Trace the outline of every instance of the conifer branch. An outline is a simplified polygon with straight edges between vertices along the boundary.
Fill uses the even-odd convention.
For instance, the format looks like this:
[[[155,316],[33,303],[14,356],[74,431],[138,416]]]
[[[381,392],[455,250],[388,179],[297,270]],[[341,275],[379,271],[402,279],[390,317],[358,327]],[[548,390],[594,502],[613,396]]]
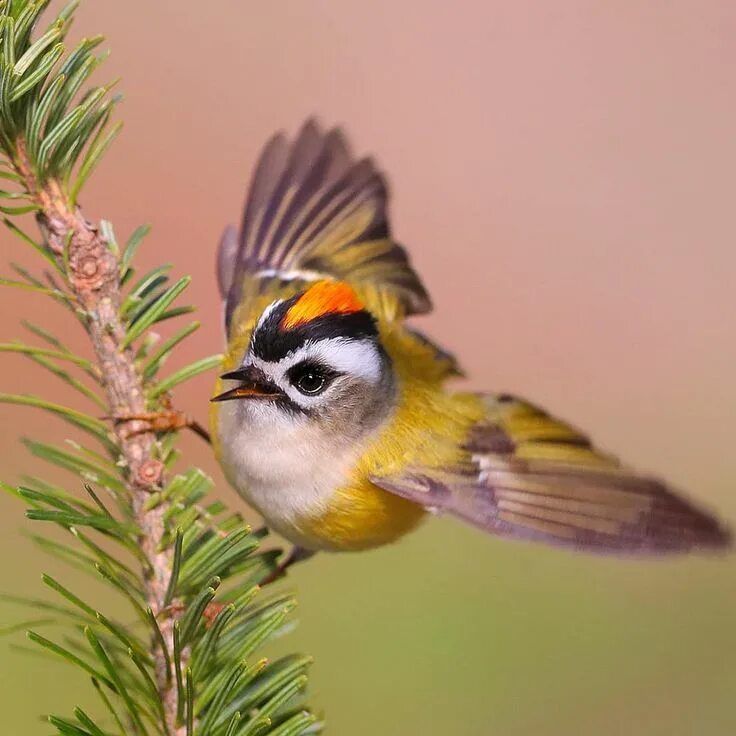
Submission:
[[[39,187],[29,160],[25,143],[21,138],[17,143],[15,162],[25,188],[38,208],[36,217],[49,249],[60,263],[65,261],[68,283],[86,322],[97,362],[104,377],[104,390],[111,417],[139,416],[147,412],[142,377],[136,366],[133,350],[124,346],[126,331],[119,317],[121,295],[119,262],[96,226],[85,218],[80,208],[71,204],[57,180],[51,178]],[[172,549],[163,545],[165,530],[163,519],[169,504],[146,508],[151,495],[165,485],[165,467],[153,452],[155,438],[143,421],[131,420],[114,424],[115,439],[128,472],[127,479],[135,521],[140,530],[139,541],[141,549],[150,566],[144,576],[146,605],[155,613],[167,648],[172,648],[176,612],[182,608],[178,600],[164,603],[174,561]],[[167,678],[167,665],[162,650],[154,650],[156,681],[162,699],[167,726],[171,734],[184,734],[183,727],[177,729],[177,694],[175,685]],[[182,653],[182,668],[187,669],[187,650]]]
[[[33,475],[16,487],[0,483],[0,488],[27,504],[26,518],[60,527],[71,535],[69,545],[36,534],[31,537],[46,552],[101,581],[126,600],[138,624],[117,623],[55,578],[42,578],[60,604],[0,594],[0,601],[32,605],[36,614],[27,624],[35,629],[55,622],[68,624],[62,644],[34,630],[27,637],[45,652],[79,668],[91,678],[104,710],[100,720],[79,708],[72,709],[75,720],[49,715],[49,722],[64,736],[241,736],[252,733],[297,736],[319,730],[315,717],[300,704],[310,658],[292,654],[271,663],[250,659],[263,641],[286,626],[294,601],[290,594],[259,597],[259,584],[273,573],[279,552],[258,550],[264,532],[255,532],[224,504],[206,500],[211,481],[198,468],[176,473],[176,432],[183,422],[162,426],[148,417],[177,415],[169,406],[169,393],[192,377],[219,364],[219,356],[201,359],[162,378],[161,371],[172,351],[199,326],[196,322],[181,328],[157,347],[152,327],[193,310],[176,302],[191,280],[186,277],[169,286],[168,266],[156,267],[136,279],[134,257],[149,228],[138,228],[121,248],[110,223],[88,221],[78,204],[78,195],[121,127],[109,122],[117,99],[110,94],[113,84],[87,87],[90,75],[104,57],[94,54],[103,37],[84,39],[69,52],[64,40],[78,0],[68,4],[43,32],[35,32],[49,0],[0,0],[0,181],[0,212],[11,217],[33,212],[42,235],[40,243],[6,216],[3,223],[45,262],[41,276],[14,264],[18,279],[0,278],[0,283],[49,297],[69,310],[88,334],[93,357],[76,355],[43,326],[24,324],[44,346],[1,342],[0,352],[25,356],[65,382],[107,414],[112,424],[37,396],[0,394],[0,402],[31,407],[55,414],[96,444],[91,447],[77,439],[60,448],[30,439],[25,446],[37,458],[74,473],[81,493],[70,492]]]

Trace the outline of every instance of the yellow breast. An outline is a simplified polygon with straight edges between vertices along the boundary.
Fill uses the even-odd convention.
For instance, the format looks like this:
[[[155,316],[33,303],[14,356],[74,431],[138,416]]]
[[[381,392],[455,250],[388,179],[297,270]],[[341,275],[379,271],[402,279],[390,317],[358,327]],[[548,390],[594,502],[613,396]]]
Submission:
[[[315,541],[322,549],[347,551],[368,549],[393,542],[417,526],[426,512],[419,506],[383,490],[364,479],[336,491],[324,515],[305,520],[301,525],[301,532]]]

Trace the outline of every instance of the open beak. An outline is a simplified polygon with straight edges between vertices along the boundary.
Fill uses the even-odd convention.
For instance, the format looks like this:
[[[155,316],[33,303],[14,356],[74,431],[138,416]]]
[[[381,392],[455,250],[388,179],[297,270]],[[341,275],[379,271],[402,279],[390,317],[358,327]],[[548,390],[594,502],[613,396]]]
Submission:
[[[210,398],[210,402],[219,402],[238,399],[275,399],[283,396],[283,392],[274,384],[266,378],[262,371],[252,366],[247,366],[224,374],[220,377],[225,380],[233,380],[240,381],[241,385]]]

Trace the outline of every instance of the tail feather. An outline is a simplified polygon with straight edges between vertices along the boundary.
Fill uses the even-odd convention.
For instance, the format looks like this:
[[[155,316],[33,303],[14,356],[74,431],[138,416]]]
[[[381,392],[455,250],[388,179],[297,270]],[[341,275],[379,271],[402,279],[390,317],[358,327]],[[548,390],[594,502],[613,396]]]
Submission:
[[[407,314],[430,311],[430,301],[403,248],[391,239],[387,213],[388,192],[385,181],[370,159],[353,160],[344,136],[338,129],[323,133],[315,121],[307,121],[293,144],[281,134],[274,136],[265,147],[252,179],[239,235],[228,229],[222,239],[218,259],[218,276],[228,327],[235,309],[248,295],[242,292],[246,275],[292,279],[300,275],[306,278],[333,278],[356,283],[368,283],[393,293]]]

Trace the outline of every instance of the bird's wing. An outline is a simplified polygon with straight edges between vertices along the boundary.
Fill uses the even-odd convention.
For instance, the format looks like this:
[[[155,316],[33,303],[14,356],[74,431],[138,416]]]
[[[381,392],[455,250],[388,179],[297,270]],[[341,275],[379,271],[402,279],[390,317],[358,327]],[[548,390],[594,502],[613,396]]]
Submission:
[[[395,310],[400,316],[428,312],[432,307],[427,293],[410,264],[405,250],[391,238],[387,214],[387,188],[385,180],[370,159],[355,160],[351,155],[342,132],[336,129],[323,133],[314,121],[308,121],[292,144],[281,133],[271,139],[264,149],[252,179],[239,234],[231,227],[225,231],[218,254],[218,280],[225,307],[226,328],[229,332],[234,312],[243,302],[256,299],[259,292],[273,287],[258,282],[278,280],[290,291],[297,285],[324,278],[330,278],[381,291],[399,307]]]
[[[660,482],[622,467],[618,461],[597,451],[584,435],[531,405],[508,396],[482,397],[488,406],[485,419],[474,426],[454,467],[411,467],[400,475],[372,475],[370,481],[384,489],[432,509],[454,515],[493,534],[557,544],[591,552],[634,554],[678,552],[699,548],[722,548],[729,544],[729,534],[714,518],[700,510]]]
[[[432,339],[420,331],[413,327],[402,325],[403,329],[406,335],[411,338],[430,349],[433,354],[433,359],[435,363],[443,368],[443,377],[464,377],[465,374],[454,354],[441,347]]]

